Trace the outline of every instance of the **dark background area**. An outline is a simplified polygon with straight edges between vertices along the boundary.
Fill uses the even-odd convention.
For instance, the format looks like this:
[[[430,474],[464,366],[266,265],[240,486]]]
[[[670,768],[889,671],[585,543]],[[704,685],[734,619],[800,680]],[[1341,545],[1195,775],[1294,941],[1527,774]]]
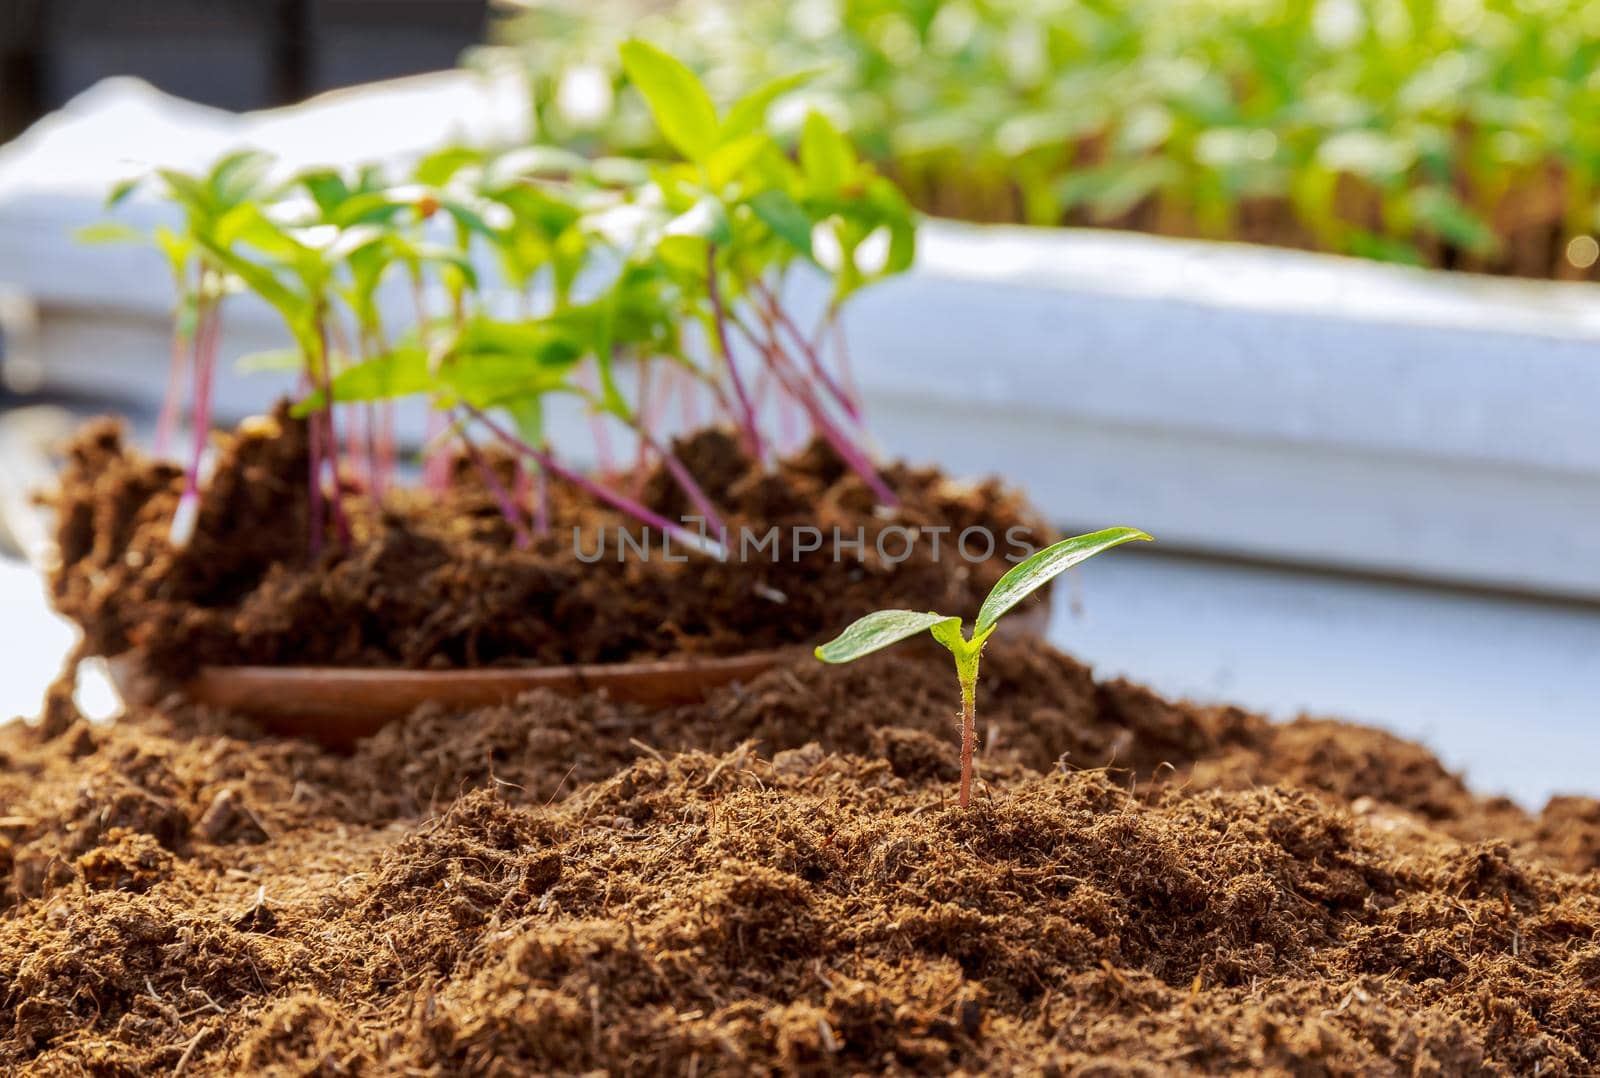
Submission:
[[[12,137],[31,122],[106,76],[135,75],[184,98],[236,110],[285,105],[327,89],[454,66],[462,50],[483,39],[488,0],[0,0],[0,140]]]

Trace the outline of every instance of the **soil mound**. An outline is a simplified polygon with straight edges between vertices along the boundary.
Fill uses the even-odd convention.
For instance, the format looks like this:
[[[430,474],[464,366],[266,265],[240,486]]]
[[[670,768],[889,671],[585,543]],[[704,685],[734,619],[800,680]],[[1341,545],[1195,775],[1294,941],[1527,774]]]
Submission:
[[[914,650],[837,669],[801,660],[691,707],[662,711],[541,694],[465,716],[424,709],[342,756],[263,735],[243,719],[182,709],[140,711],[108,726],[88,726],[58,697],[45,724],[0,728],[0,1068],[12,1073],[413,1074],[861,1072],[1159,1074],[1264,1070],[1300,1074],[1588,1074],[1600,1064],[1600,806],[1561,798],[1538,816],[1473,795],[1417,745],[1327,720],[1275,725],[1233,708],[1191,708],[1124,681],[1097,682],[1083,666],[1042,644],[998,639],[985,659],[979,793],[969,814],[954,809],[954,688],[945,655]]]
[[[330,524],[318,558],[310,556],[306,427],[280,410],[227,436],[201,500],[196,533],[183,549],[166,539],[183,484],[180,470],[127,448],[115,421],[91,423],[71,446],[56,504],[61,565],[52,582],[56,605],[85,629],[89,654],[136,653],[150,670],[179,679],[205,663],[393,666],[436,668],[621,661],[646,656],[730,653],[812,641],[877,608],[912,605],[974,615],[985,594],[1009,567],[1010,538],[1040,546],[1054,539],[1017,494],[993,482],[959,485],[936,470],[890,465],[883,476],[902,501],[893,512],[878,511],[868,488],[821,442],[767,470],[753,466],[725,433],[709,429],[677,444],[677,452],[720,508],[739,555],[721,562],[673,547],[561,481],[550,484],[550,530],[522,550],[480,470],[462,461],[448,491],[395,491],[378,510],[364,497],[344,498],[352,535],[345,545]],[[657,470],[608,480],[671,520],[687,509],[681,491]],[[959,537],[979,525],[993,538],[971,537],[963,556]],[[624,551],[619,532],[625,528],[635,544]],[[512,462],[495,460],[507,481]]]

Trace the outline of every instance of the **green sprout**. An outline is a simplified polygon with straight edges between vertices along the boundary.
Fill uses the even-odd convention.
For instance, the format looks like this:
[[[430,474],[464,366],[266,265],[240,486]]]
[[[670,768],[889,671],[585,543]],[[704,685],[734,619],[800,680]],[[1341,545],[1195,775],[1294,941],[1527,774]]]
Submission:
[[[769,467],[781,445],[760,429],[764,412],[805,419],[886,507],[896,496],[875,468],[842,337],[841,306],[859,290],[910,267],[918,218],[901,192],[820,113],[809,114],[798,154],[787,154],[768,115],[774,101],[813,79],[810,71],[766,81],[720,110],[699,78],[671,54],[633,39],[614,50],[632,99],[645,106],[662,153],[658,160],[584,156],[550,144],[509,149],[447,146],[394,175],[376,166],[316,167],[280,179],[281,165],[259,151],[232,152],[203,174],[157,171],[151,183],[175,222],[150,236],[112,225],[89,230],[86,240],[152,239],[166,256],[179,293],[174,319],[172,384],[158,441],[163,450],[176,413],[185,365],[194,371],[194,446],[169,540],[181,548],[196,528],[200,472],[224,298],[250,295],[278,313],[292,347],[241,359],[248,369],[275,369],[299,377],[295,417],[307,421],[308,554],[319,556],[329,524],[343,554],[353,537],[347,497],[380,504],[396,473],[392,412],[402,398],[422,398],[430,412],[422,485],[443,492],[455,443],[478,470],[523,548],[551,526],[547,480],[564,481],[639,523],[694,545],[698,535],[608,485],[610,427],[621,426],[637,445],[636,477],[658,460],[714,536],[726,533],[719,506],[675,452],[663,423],[664,399],[677,386],[685,402],[710,401],[715,421],[732,424],[757,462]],[[570,439],[554,444],[545,411],[558,398],[581,403],[591,422],[599,468],[589,476],[572,467]],[[803,327],[785,285],[791,271],[821,276],[829,298],[815,327]],[[515,461],[512,482],[502,484],[473,438],[482,439]],[[136,181],[115,189],[113,207],[135,190]]]
[[[1134,528],[1119,527],[1066,539],[1038,551],[1005,573],[985,598],[970,637],[964,635],[961,617],[899,609],[877,611],[855,621],[833,640],[815,649],[816,658],[831,665],[850,662],[926,631],[953,655],[962,699],[961,775],[958,802],[961,808],[969,807],[976,735],[975,702],[980,656],[985,645],[998,626],[1000,618],[1023,600],[1064,571],[1101,552],[1133,540],[1151,541],[1151,536]]]

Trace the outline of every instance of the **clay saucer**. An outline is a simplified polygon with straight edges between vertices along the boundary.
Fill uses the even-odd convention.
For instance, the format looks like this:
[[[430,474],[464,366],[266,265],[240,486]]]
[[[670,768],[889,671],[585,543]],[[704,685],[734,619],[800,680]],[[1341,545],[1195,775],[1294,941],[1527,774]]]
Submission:
[[[385,668],[284,666],[205,666],[179,689],[186,701],[251,717],[278,735],[309,738],[331,748],[345,749],[428,702],[459,712],[510,702],[523,693],[542,689],[573,696],[603,691],[614,699],[658,708],[698,702],[717,688],[754,677],[805,652],[801,647],[751,652],[725,657],[689,657],[599,664],[438,670]],[[155,695],[149,677],[126,655],[110,662],[113,680],[126,700],[148,703]],[[1010,632],[1042,637],[1049,623],[1050,603],[1045,599],[1008,621]]]

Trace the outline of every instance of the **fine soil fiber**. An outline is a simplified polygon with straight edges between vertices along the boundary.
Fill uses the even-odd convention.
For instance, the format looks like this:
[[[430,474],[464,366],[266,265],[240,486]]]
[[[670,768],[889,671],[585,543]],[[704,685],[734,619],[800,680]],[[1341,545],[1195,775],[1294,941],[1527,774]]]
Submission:
[[[1600,1060],[1600,803],[1567,798],[1536,816],[1470,794],[1423,749],[1374,731],[1322,720],[1275,725],[1238,710],[1175,705],[1125,681],[1097,682],[1074,660],[1028,639],[996,639],[985,660],[979,792],[971,812],[954,808],[953,684],[947,657],[928,647],[831,668],[801,658],[695,706],[663,711],[543,694],[466,715],[424,709],[343,755],[264,735],[241,719],[170,706],[91,726],[58,693],[40,724],[0,727],[0,1072],[22,1074],[519,1074],[977,1073],[1591,1074]]]
[[[440,668],[619,661],[646,656],[715,655],[808,642],[874,609],[909,605],[974,615],[983,597],[1017,556],[1053,539],[1017,495],[996,483],[960,484],[933,470],[890,465],[883,477],[901,500],[893,511],[878,509],[870,489],[821,442],[767,470],[753,467],[723,431],[705,431],[677,444],[677,456],[713,500],[729,529],[732,557],[720,562],[672,545],[564,483],[550,484],[548,529],[521,550],[497,495],[538,497],[508,459],[461,459],[445,492],[393,492],[378,513],[364,497],[344,498],[350,534],[343,540],[331,522],[314,558],[308,524],[306,427],[281,410],[224,438],[216,470],[206,487],[193,540],[176,550],[167,539],[182,487],[180,470],[125,448],[119,426],[108,419],[89,426],[71,447],[56,504],[61,565],[52,584],[57,607],[85,628],[87,652],[107,656],[133,652],[154,672],[180,678],[202,663]],[[670,521],[694,512],[681,490],[661,467],[610,481]]]

